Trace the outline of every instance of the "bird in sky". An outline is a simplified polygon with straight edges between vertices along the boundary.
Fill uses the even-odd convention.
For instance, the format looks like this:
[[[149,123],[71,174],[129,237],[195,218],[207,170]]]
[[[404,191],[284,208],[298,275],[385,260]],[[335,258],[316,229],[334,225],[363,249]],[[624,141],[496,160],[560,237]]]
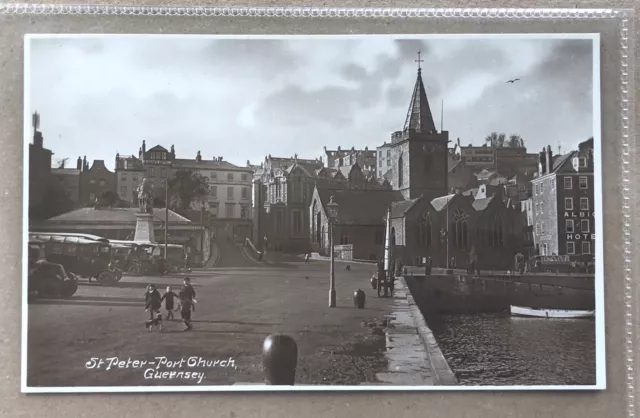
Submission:
[[[519,78],[514,78],[516,79],[512,79],[505,82],[507,83],[513,83],[520,80]]]

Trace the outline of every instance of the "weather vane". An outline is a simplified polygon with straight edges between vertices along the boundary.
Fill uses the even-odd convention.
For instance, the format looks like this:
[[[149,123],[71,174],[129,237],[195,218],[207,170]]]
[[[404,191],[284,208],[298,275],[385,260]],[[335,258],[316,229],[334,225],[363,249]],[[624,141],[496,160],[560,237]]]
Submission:
[[[421,70],[421,65],[420,63],[425,61],[420,59],[421,53],[421,51],[418,51],[417,53],[418,55],[418,59],[414,61],[418,63],[418,70]]]

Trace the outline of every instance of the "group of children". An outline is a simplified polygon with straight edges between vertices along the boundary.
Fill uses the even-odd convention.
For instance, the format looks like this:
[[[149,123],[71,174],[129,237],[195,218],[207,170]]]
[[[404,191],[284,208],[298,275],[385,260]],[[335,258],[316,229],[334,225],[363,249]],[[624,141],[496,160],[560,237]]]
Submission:
[[[150,312],[150,318],[145,324],[149,331],[152,331],[154,325],[158,325],[161,332],[163,330],[161,309],[163,300],[165,303],[165,308],[167,312],[166,320],[174,320],[173,312],[180,309],[182,321],[185,325],[184,331],[192,330],[191,317],[191,312],[195,310],[195,303],[197,303],[195,291],[190,282],[190,277],[184,279],[182,288],[177,295],[172,291],[172,287],[168,286],[165,293],[161,296],[159,292],[152,283],[149,285],[145,294],[145,307],[146,311]],[[174,299],[179,299],[178,306],[174,308]]]

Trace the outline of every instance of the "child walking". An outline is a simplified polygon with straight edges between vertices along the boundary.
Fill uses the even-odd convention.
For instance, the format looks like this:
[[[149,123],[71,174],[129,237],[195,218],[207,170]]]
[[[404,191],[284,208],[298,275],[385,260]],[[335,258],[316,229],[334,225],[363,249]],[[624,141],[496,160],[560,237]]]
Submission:
[[[172,291],[172,287],[167,285],[166,292],[162,295],[161,302],[165,301],[165,308],[167,312],[166,320],[173,320],[174,318],[173,312],[174,308],[174,298],[178,298],[178,295]]]
[[[149,332],[151,332],[154,325],[159,325],[160,332],[163,330],[162,321],[162,316],[160,312],[161,306],[161,298],[160,294],[157,290],[153,284],[148,286],[148,289],[145,295],[145,308],[147,312],[150,312],[150,319],[146,322],[146,326]]]

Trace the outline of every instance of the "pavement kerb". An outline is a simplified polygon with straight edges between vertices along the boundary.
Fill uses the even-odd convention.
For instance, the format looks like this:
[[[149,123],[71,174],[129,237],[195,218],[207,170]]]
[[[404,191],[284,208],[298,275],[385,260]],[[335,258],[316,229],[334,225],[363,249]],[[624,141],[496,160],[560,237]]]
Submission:
[[[350,263],[355,264],[362,264],[375,265],[376,261],[370,260],[350,260],[334,259],[334,262]],[[317,253],[313,253],[311,259],[311,260],[330,261],[330,257],[326,257],[318,255]]]
[[[406,297],[409,304],[410,311],[421,339],[425,347],[431,368],[434,373],[434,385],[440,385],[451,386],[459,384],[457,380],[438,345],[433,333],[428,326],[407,285],[404,277],[398,277],[397,280],[400,280],[406,289]]]

